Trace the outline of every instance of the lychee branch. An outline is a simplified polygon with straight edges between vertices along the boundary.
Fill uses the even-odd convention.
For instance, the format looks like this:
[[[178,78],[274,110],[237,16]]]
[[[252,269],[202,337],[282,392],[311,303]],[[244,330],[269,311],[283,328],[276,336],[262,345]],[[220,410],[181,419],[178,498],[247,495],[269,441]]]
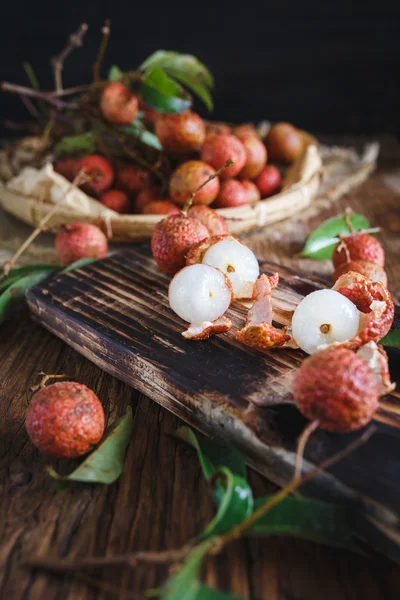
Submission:
[[[43,92],[30,88],[16,84],[11,83],[7,82],[2,82],[0,86],[1,90],[6,92],[15,93],[23,97],[30,97],[42,100],[51,105],[58,110],[68,109],[69,110],[77,110],[78,106],[73,103],[60,100],[54,94],[50,92]]]
[[[99,82],[101,78],[100,74],[101,72],[101,68],[106,50],[111,30],[111,20],[107,19],[101,31],[102,37],[96,60],[93,67],[93,82]]]
[[[64,63],[73,50],[82,46],[84,37],[88,29],[88,25],[86,23],[82,23],[76,32],[70,36],[67,45],[62,52],[51,60],[54,72],[55,86],[55,90],[58,92],[63,89],[62,80],[62,74]]]
[[[209,177],[197,188],[190,194],[182,210],[183,213],[186,213],[189,209],[195,197],[200,190],[207,185],[210,181],[219,176],[221,172],[227,168],[235,162],[233,158],[229,158],[222,167],[221,167],[214,173]]]

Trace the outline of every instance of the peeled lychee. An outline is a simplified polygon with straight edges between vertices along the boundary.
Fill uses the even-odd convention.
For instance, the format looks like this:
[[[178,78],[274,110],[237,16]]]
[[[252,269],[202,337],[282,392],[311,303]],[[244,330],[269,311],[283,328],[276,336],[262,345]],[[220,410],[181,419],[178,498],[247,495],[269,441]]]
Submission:
[[[233,179],[222,181],[220,191],[215,201],[214,206],[217,208],[225,208],[241,206],[249,203],[249,197],[245,187],[243,186],[241,182]]]
[[[337,342],[344,342],[354,337],[358,333],[360,318],[360,314],[355,304],[336,291],[323,289],[313,292],[305,297],[298,305],[293,315],[292,322],[292,334],[295,341],[301,349],[310,354],[317,352],[327,345]]]
[[[102,405],[94,392],[84,385],[73,382],[58,382],[42,389],[34,395],[28,409],[26,417],[26,430],[33,444],[42,452],[61,458],[76,458],[89,452],[100,440],[103,434],[105,418]]]
[[[138,98],[125,85],[120,82],[112,82],[103,88],[100,100],[100,107],[103,117],[110,122],[119,125],[130,124],[134,120],[138,110]]]
[[[387,274],[383,268],[375,263],[367,261],[359,261],[349,260],[351,261],[340,264],[335,270],[332,277],[335,283],[339,277],[345,273],[352,271],[363,275],[374,282],[380,281],[387,288]]]
[[[371,420],[379,405],[379,391],[377,379],[374,373],[363,358],[350,350],[339,347],[331,347],[309,357],[302,363],[295,377],[293,388],[294,399],[299,410],[307,419],[319,421],[319,425],[322,429],[342,433],[353,431],[364,426]]]
[[[228,234],[229,231],[227,223],[224,217],[211,208],[207,206],[203,205],[197,205],[189,208],[188,212],[188,216],[194,218],[198,220],[206,227],[209,232],[210,236],[216,236]]]
[[[142,213],[144,208],[147,204],[151,202],[165,200],[162,196],[159,188],[153,185],[149,185],[140,190],[135,199],[134,204],[135,208],[138,213]]]
[[[78,173],[79,169],[79,163],[78,159],[71,158],[59,159],[53,166],[54,171],[66,178],[68,180],[72,182]]]
[[[55,247],[62,264],[67,265],[83,258],[90,258],[99,259],[103,258],[107,255],[108,247],[108,242],[106,237],[102,231],[95,225],[87,223],[78,223],[63,226],[58,233],[55,240]]]
[[[114,178],[114,173],[111,165],[109,161],[103,157],[97,154],[83,156],[79,161],[78,166],[78,170],[83,170],[91,179],[81,186],[88,194],[97,195],[104,191],[111,186]]]
[[[114,189],[109,189],[100,196],[99,200],[104,206],[117,212],[122,214],[130,212],[130,201],[128,195],[124,192],[120,190]]]
[[[357,261],[367,261],[375,263],[383,268],[385,260],[384,250],[377,239],[366,233],[354,233],[342,238],[333,251],[332,260],[335,268],[339,267],[342,264],[348,262],[348,260]]]
[[[186,256],[190,248],[194,246],[203,240],[209,238],[209,233],[205,226],[198,220],[180,213],[176,215],[171,215],[159,222],[154,229],[151,240],[151,247],[153,256],[159,267],[165,272],[172,275],[185,266]]]
[[[228,279],[222,272],[215,268],[201,264],[196,264],[182,269],[175,275],[169,286],[169,302],[172,309],[180,318],[192,325],[183,335],[189,339],[203,339],[212,333],[221,332],[221,326],[224,326],[224,332],[230,328],[229,320],[220,321],[231,303],[232,297],[232,290]]]
[[[268,152],[268,155],[272,161],[291,163],[299,156],[302,151],[304,146],[304,142],[300,133],[292,124],[281,122],[271,126],[266,138],[266,144]]]
[[[201,160],[209,164],[217,170],[222,167],[231,158],[235,162],[220,173],[220,179],[228,179],[234,177],[240,173],[244,166],[246,161],[246,152],[243,143],[235,136],[228,134],[216,134],[207,137],[201,149]]]
[[[185,162],[178,166],[171,177],[169,185],[169,192],[172,200],[183,207],[190,195],[194,191],[211,176],[215,173],[215,169],[203,161],[195,160]],[[214,201],[218,194],[220,187],[219,177],[215,177],[197,192],[193,200],[193,204],[209,204]]]
[[[254,182],[245,179],[241,182],[246,191],[248,198],[249,202],[253,207],[261,199],[261,195],[259,190],[257,186],[256,186]]]
[[[256,179],[255,183],[260,192],[262,198],[266,198],[270,196],[279,190],[281,183],[281,176],[279,170],[275,166],[271,165],[266,165]]]
[[[199,150],[204,142],[205,136],[205,126],[204,122],[199,115],[191,111],[186,111],[180,114],[160,114],[157,118],[155,124],[155,132],[161,144],[166,151],[175,154],[184,154]]]
[[[247,179],[254,179],[261,173],[267,161],[267,151],[265,146],[259,138],[253,135],[245,137],[242,140],[246,153],[246,161],[244,166],[240,173],[240,178]]]
[[[130,194],[138,192],[146,186],[149,185],[150,180],[150,176],[149,172],[135,165],[124,165],[118,169],[116,176],[116,186]]]
[[[173,203],[168,200],[155,200],[157,201],[152,201],[146,204],[143,209],[142,213],[145,214],[167,215],[174,214],[179,214],[180,212],[179,208]]]

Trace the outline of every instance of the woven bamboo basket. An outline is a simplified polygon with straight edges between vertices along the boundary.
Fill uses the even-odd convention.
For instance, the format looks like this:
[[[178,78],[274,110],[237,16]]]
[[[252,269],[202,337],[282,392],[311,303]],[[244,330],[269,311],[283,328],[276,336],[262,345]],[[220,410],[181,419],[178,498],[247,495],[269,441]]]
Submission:
[[[15,178],[0,186],[0,204],[4,210],[26,223],[36,227],[54,206],[54,202],[60,202],[59,208],[46,223],[47,227],[56,228],[62,225],[79,221],[91,222],[100,226],[113,241],[144,241],[150,237],[157,222],[164,218],[164,215],[121,215],[107,208],[80,190],[74,190],[67,194],[69,182],[53,171],[49,163],[45,168],[58,192],[50,194],[48,187],[42,186],[41,193],[35,196],[15,188]],[[323,177],[323,167],[319,144],[312,136],[304,133],[305,146],[303,152],[284,174],[282,190],[277,194],[261,201],[254,206],[247,205],[241,207],[217,210],[227,219],[230,233],[239,234],[274,223],[292,216],[308,207],[317,193]]]

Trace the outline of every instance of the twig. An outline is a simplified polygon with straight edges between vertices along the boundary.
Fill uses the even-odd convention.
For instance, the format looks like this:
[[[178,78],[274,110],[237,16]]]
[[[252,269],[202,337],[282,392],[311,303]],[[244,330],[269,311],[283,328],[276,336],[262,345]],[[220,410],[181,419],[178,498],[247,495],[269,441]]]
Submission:
[[[190,194],[183,207],[182,212],[185,213],[188,211],[196,194],[212,180],[218,176],[221,172],[234,163],[234,158],[229,158],[222,167],[221,167],[192,192]]]
[[[52,58],[51,62],[54,70],[55,88],[57,92],[62,90],[62,74],[63,66],[65,61],[74,49],[82,46],[83,39],[88,29],[87,23],[82,23],[76,32],[76,33],[70,35],[68,42],[66,46],[62,52],[57,56]]]
[[[21,96],[28,97],[36,98],[44,101],[54,106],[58,110],[66,109],[75,110],[78,108],[77,105],[70,102],[67,102],[60,100],[54,95],[50,92],[43,92],[30,88],[16,84],[11,83],[7,82],[1,82],[0,89],[6,92],[15,93]]]
[[[301,476],[301,472],[302,466],[305,447],[311,434],[317,429],[320,423],[318,420],[316,420],[309,423],[305,428],[300,436],[298,440],[297,448],[295,465],[294,480],[298,480]]]
[[[101,30],[102,36],[101,41],[96,59],[93,68],[93,81],[96,82],[100,81],[101,77],[100,75],[101,71],[101,67],[104,57],[107,46],[110,33],[111,19],[106,19],[105,23]]]
[[[47,374],[42,371],[37,374],[42,376],[41,379],[37,385],[31,387],[30,390],[31,392],[35,392],[39,390],[44,388],[47,382],[51,379],[59,379],[63,378],[68,377],[67,375],[63,374]]]
[[[31,115],[32,116],[37,119],[40,118],[40,114],[36,107],[35,106],[29,98],[21,94],[19,96],[25,107]]]
[[[22,254],[43,230],[45,225],[61,206],[71,190],[75,188],[88,180],[88,176],[84,171],[80,171],[72,182],[68,187],[60,202],[54,205],[50,211],[42,218],[37,227],[28,237],[12,257],[12,258],[4,263],[3,268],[4,273],[7,275],[14,266],[16,262]]]

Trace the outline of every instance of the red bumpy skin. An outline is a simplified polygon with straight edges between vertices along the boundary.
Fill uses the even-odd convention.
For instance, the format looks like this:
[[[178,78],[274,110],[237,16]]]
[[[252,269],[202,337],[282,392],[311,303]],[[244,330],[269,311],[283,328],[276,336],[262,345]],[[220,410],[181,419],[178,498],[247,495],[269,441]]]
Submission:
[[[185,162],[178,166],[171,177],[169,185],[169,193],[172,200],[181,206],[184,206],[190,195],[194,191],[210,177],[215,174],[215,169],[202,161],[195,160]],[[202,204],[208,205],[215,200],[219,192],[220,186],[219,178],[216,177],[197,192],[193,200],[193,205]]]
[[[214,236],[225,235],[229,232],[228,226],[226,220],[220,215],[216,211],[209,207],[204,205],[197,205],[189,208],[188,212],[188,216],[194,218],[198,220],[206,227],[209,232],[210,236]]]
[[[136,96],[123,84],[119,82],[113,82],[103,88],[100,100],[100,107],[103,117],[110,122],[119,125],[129,124],[134,120],[137,113],[139,104]]]
[[[186,256],[190,249],[201,241],[209,238],[209,233],[205,226],[196,219],[188,217],[180,213],[179,215],[172,215],[159,222],[154,229],[151,240],[151,247],[153,256],[159,267],[168,274],[173,275],[185,266]]]
[[[37,392],[34,396],[28,408],[26,419],[26,429],[33,444],[42,452],[60,458],[76,458],[89,452],[100,440],[103,434],[105,421],[103,407],[96,395],[84,385],[73,382],[60,382],[48,386]]]
[[[128,195],[123,191],[115,189],[110,189],[105,192],[100,196],[99,200],[104,206],[121,214],[125,214],[130,212],[131,204]]]
[[[249,197],[246,189],[240,181],[231,179],[222,182],[219,194],[215,201],[214,206],[216,208],[227,208],[241,206],[249,204]]]
[[[219,122],[206,121],[205,123],[206,127],[206,136],[214,134],[230,134],[232,130],[230,126],[225,123]]]
[[[300,132],[291,124],[284,122],[280,122],[271,126],[266,138],[266,144],[268,152],[268,155],[272,161],[291,163],[299,156],[303,149],[304,143]]]
[[[66,178],[68,180],[72,182],[76,176],[79,170],[79,163],[78,159],[71,158],[59,159],[53,166],[54,171]]]
[[[184,154],[199,150],[204,142],[205,136],[205,126],[204,122],[199,115],[191,111],[186,111],[180,114],[160,114],[157,118],[155,124],[155,132],[161,144],[166,151],[175,154]]]
[[[387,274],[383,268],[375,263],[367,261],[357,261],[351,260],[348,262],[343,263],[336,268],[332,276],[333,281],[336,282],[340,276],[350,271],[362,274],[373,282],[381,282],[387,288]]]
[[[249,180],[246,180],[246,179],[241,182],[247,193],[249,201],[249,202],[253,207],[261,199],[261,195],[259,190],[255,183]]]
[[[142,214],[166,215],[175,214],[180,214],[180,211],[177,206],[168,200],[156,200],[158,201],[153,201],[146,204],[143,209]]]
[[[379,405],[378,380],[364,359],[348,349],[341,347],[330,347],[305,359],[298,371],[294,380],[293,393],[296,404],[301,413],[311,421],[318,420],[321,428],[330,431],[341,433],[349,432],[363,427],[371,420]]]
[[[78,166],[78,170],[82,170],[92,179],[81,186],[88,194],[97,195],[101,193],[111,186],[114,178],[114,172],[111,165],[107,159],[97,154],[93,154],[82,157],[79,161]]]
[[[265,146],[261,140],[254,135],[249,135],[242,140],[246,153],[246,162],[239,176],[244,179],[254,179],[260,174],[267,161],[267,151]]]
[[[103,258],[107,255],[108,247],[108,242],[106,237],[102,231],[95,225],[87,223],[74,223],[74,224],[63,226],[58,233],[55,240],[55,247],[62,264],[68,265],[82,258],[90,258],[99,259]]]
[[[250,124],[244,124],[234,127],[234,128],[232,132],[233,134],[234,135],[243,141],[247,138],[251,137],[255,137],[259,139],[260,139],[258,134],[255,128]]]
[[[255,183],[261,195],[261,198],[266,198],[277,192],[279,190],[281,183],[281,176],[279,170],[275,166],[271,165],[266,165],[256,179]]]
[[[335,269],[349,260],[356,261],[367,261],[372,262],[382,267],[384,266],[385,260],[384,250],[377,239],[365,233],[354,233],[342,238],[335,248],[333,254],[332,259]]]
[[[135,165],[124,165],[118,169],[116,176],[116,186],[130,194],[137,193],[150,183],[150,173]]]
[[[165,200],[161,193],[160,189],[155,186],[147,186],[140,190],[135,199],[134,204],[137,213],[142,213],[144,208],[147,204],[151,202]]]
[[[234,161],[234,163],[222,171],[219,177],[222,179],[227,179],[232,178],[239,174],[246,162],[246,152],[243,143],[235,136],[227,134],[212,134],[206,138],[201,150],[201,160],[209,164],[217,170],[223,166],[231,157]]]

